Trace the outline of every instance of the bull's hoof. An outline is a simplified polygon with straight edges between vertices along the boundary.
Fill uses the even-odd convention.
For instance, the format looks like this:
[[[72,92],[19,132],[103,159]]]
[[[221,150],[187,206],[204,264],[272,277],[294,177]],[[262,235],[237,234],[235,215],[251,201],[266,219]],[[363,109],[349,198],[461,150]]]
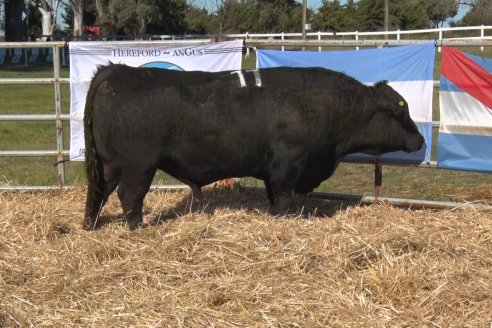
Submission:
[[[282,216],[290,214],[299,214],[299,210],[303,211],[305,198],[307,196],[295,194],[291,196],[289,195],[285,195],[277,198],[273,205],[270,206],[270,213],[275,216]]]
[[[276,216],[283,216],[288,214],[291,210],[292,203],[293,199],[291,197],[287,197],[283,196],[285,197],[280,197],[275,201],[273,205],[270,206],[270,214]]]
[[[280,216],[278,217],[285,216],[287,213],[288,215],[289,209],[287,208],[288,209],[282,208],[278,208],[277,206],[273,205],[274,206],[270,206],[269,211],[270,215],[275,216]]]
[[[87,231],[91,231],[96,229],[96,225],[97,221],[94,221],[86,218],[83,223],[82,228]]]
[[[128,226],[129,230],[133,231],[141,228],[145,225],[144,224],[141,220],[139,221],[127,221]]]

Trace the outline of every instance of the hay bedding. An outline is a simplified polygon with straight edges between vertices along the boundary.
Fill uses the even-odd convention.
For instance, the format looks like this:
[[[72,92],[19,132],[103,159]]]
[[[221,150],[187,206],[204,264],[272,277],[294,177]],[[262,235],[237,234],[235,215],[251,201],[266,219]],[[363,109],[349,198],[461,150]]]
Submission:
[[[264,193],[249,191],[239,195],[212,190],[205,194],[210,203],[193,204],[186,192],[151,192],[145,201],[147,228],[132,232],[115,222],[121,209],[113,197],[103,212],[106,220],[100,230],[89,232],[81,230],[84,199],[84,189],[60,193],[0,193],[0,327],[349,327],[490,327],[492,322],[492,214],[470,210],[430,211],[413,211],[381,205],[365,207],[308,201],[301,214],[276,218],[267,214]]]

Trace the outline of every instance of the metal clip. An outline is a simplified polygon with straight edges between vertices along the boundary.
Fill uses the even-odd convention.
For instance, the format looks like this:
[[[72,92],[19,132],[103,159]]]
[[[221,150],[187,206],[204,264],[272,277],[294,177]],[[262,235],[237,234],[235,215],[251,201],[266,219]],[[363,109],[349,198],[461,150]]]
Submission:
[[[240,70],[236,71],[231,72],[231,76],[232,74],[236,74],[238,75],[241,87],[247,87],[247,85],[242,71]]]

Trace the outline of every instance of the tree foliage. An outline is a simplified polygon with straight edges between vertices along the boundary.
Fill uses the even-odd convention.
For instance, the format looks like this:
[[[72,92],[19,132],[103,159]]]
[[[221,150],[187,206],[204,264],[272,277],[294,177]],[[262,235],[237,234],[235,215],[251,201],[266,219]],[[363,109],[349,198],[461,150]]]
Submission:
[[[456,15],[458,11],[459,4],[459,0],[430,0],[427,9],[427,13],[430,21],[433,28],[442,27],[443,23],[448,19]]]
[[[102,27],[103,33],[108,34],[115,34],[138,35],[156,33],[162,34],[171,33],[179,34],[184,32],[184,25],[185,3],[183,0],[99,0],[95,7],[97,14],[96,23]]]
[[[247,1],[237,0],[224,0],[218,7],[216,12],[211,14],[212,21],[214,22],[211,26],[211,32],[220,34],[227,33],[242,33],[250,31],[256,19],[255,7],[253,2],[246,0]]]
[[[5,13],[5,29],[6,39],[12,41],[25,40],[30,33],[41,34],[52,34],[55,28],[56,8],[52,8],[50,4],[63,4],[64,8],[63,20],[69,27],[66,32],[74,34],[81,30],[80,25],[98,25],[104,35],[187,34],[213,34],[238,33],[301,32],[302,8],[299,0],[200,0],[200,6],[193,2],[198,0],[7,0],[1,0]],[[390,29],[416,29],[442,26],[445,21],[457,14],[458,6],[465,4],[471,8],[461,21],[453,24],[458,25],[469,25],[492,24],[492,0],[390,0]],[[316,12],[308,8],[307,17],[314,30],[325,31],[377,31],[383,29],[384,19],[383,0],[323,0]],[[76,15],[82,8],[82,17]]]
[[[327,31],[358,30],[358,21],[351,18],[355,17],[355,13],[348,13],[349,7],[347,2],[347,5],[342,5],[339,0],[331,1],[323,0],[319,10],[317,14],[313,18],[312,23],[313,27],[317,30]],[[353,4],[353,0],[349,2]]]
[[[213,29],[210,17],[208,12],[205,8],[201,8],[194,6],[187,6],[185,12],[185,23],[186,29],[188,34],[199,34],[204,35],[209,33]]]
[[[25,40],[26,34],[26,26],[23,20],[23,15],[26,11],[26,7],[23,0],[4,0],[5,20],[5,41],[21,41]]]
[[[422,29],[430,27],[430,23],[429,18],[427,14],[427,8],[428,4],[432,1],[426,0],[412,0],[408,1],[395,1],[390,8],[391,13],[390,15],[391,25],[391,29],[409,30],[414,29]]]
[[[214,4],[210,17],[213,22],[211,33],[216,33],[220,34],[227,33],[241,33],[248,32],[252,33],[285,32],[300,32],[302,22],[301,5],[293,0],[217,0]],[[309,10],[306,16],[310,17],[313,13]]]
[[[266,32],[289,32],[301,29],[301,11],[295,9],[299,9],[301,5],[293,0],[259,0],[256,2],[258,18],[256,29]],[[297,13],[296,17],[293,16]]]
[[[468,12],[463,18],[459,24],[464,26],[487,25],[492,25],[492,0],[477,0],[479,1],[474,1],[470,3],[471,8]]]
[[[373,31],[382,30],[384,25],[384,14],[383,1],[379,0],[361,0],[357,1],[349,0],[344,4],[341,4],[340,0],[323,0],[318,12],[313,19],[313,24],[316,29],[326,31]],[[390,29],[418,29],[432,27],[436,27],[443,24],[445,20],[456,15],[458,7],[458,0],[390,0],[389,9]]]

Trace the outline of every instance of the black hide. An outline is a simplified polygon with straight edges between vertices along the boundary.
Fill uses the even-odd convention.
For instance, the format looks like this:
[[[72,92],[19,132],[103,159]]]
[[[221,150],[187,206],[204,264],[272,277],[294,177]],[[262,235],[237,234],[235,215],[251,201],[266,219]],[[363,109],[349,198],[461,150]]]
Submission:
[[[122,65],[109,65],[99,69],[94,77],[87,97],[84,122],[85,126],[87,177],[89,182],[85,219],[85,228],[94,228],[100,210],[110,193],[118,186],[118,194],[125,214],[132,229],[142,221],[142,204],[157,169],[163,170],[191,187],[198,195],[202,186],[224,178],[250,176],[264,181],[270,202],[274,205],[281,194],[309,193],[331,175],[344,155],[356,152],[375,154],[399,150],[416,151],[423,145],[423,139],[409,115],[407,102],[383,81],[373,86],[367,86],[342,73],[319,68],[273,68],[260,70],[261,86],[257,86],[254,72],[242,71],[246,86],[242,86],[238,73],[230,72],[181,72],[150,68],[133,68]]]

